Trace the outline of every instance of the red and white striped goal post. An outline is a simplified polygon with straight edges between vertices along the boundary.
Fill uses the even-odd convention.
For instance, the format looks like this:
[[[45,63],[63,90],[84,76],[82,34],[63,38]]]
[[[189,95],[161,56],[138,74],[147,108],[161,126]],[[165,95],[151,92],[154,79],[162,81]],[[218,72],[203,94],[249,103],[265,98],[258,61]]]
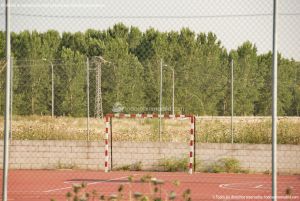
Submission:
[[[164,118],[168,119],[175,118],[190,118],[190,135],[189,148],[190,146],[189,155],[189,165],[188,163],[189,170],[189,174],[193,173],[194,153],[194,148],[195,120],[195,116],[193,115],[172,115],[166,114],[162,115],[156,114],[125,114],[121,113],[119,114],[107,114],[105,117],[105,152],[104,150],[105,156],[105,172],[108,172],[108,167],[109,157],[108,153],[109,151],[108,142],[109,138],[110,120],[113,118]]]

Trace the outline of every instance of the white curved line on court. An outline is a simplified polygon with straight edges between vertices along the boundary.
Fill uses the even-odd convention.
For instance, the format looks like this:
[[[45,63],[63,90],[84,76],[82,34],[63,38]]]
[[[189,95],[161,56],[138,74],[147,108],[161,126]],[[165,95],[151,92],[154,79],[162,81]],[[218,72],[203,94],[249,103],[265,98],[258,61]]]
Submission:
[[[247,182],[243,183],[234,183],[220,184],[219,187],[224,189],[241,190],[246,190],[251,191],[256,190],[260,190],[264,191],[272,189],[271,188],[271,182]],[[290,182],[279,182],[279,186],[281,184],[289,183]],[[294,186],[290,186],[290,188],[294,189]],[[270,187],[266,186],[264,185],[270,185]],[[249,185],[250,186],[245,186],[245,185]],[[252,185],[254,186],[251,186]]]
[[[115,178],[107,180],[96,182],[87,183],[87,186],[96,184],[100,183],[104,183],[112,181],[121,179],[128,178],[128,176],[122,176],[124,177]],[[66,189],[70,189],[73,187],[71,186],[67,187],[52,189],[44,191],[42,192],[47,193],[48,193],[52,192],[66,190]],[[137,174],[132,175],[135,176],[139,174]]]

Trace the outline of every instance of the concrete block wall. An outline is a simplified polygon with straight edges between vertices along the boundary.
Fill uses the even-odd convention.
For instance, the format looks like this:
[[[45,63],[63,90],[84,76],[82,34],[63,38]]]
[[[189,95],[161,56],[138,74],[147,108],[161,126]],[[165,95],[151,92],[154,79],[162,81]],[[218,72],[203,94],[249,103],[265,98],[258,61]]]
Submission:
[[[271,145],[261,144],[221,144],[214,143],[210,144],[197,144],[198,148],[196,150],[196,158],[201,161],[206,165],[211,163],[219,159],[227,157],[234,158],[240,161],[241,167],[249,170],[255,172],[262,172],[271,171],[272,159],[272,155]],[[277,160],[277,164],[278,172],[282,173],[295,174],[300,174],[300,145],[278,145]]]
[[[9,161],[11,169],[45,169],[68,168],[88,169],[97,170],[103,169],[104,163],[104,143],[100,142],[70,141],[13,141],[10,145],[10,157]],[[271,169],[271,145],[257,144],[230,144],[204,143],[196,145],[196,157],[197,161],[201,161],[201,165],[208,165],[216,161],[221,158],[229,157],[238,159],[243,168],[256,172],[264,172]],[[189,147],[187,143],[172,143],[132,142],[115,142],[113,148],[113,163],[114,167],[119,167],[123,165],[129,165],[141,161],[144,169],[149,169],[158,164],[159,160],[173,157],[180,158],[188,157],[189,153]],[[300,145],[278,145],[278,171],[282,173],[288,173],[292,174],[296,173],[300,174]],[[3,158],[3,141],[0,141],[0,157]],[[1,162],[0,168],[3,166]]]
[[[43,141],[33,140],[31,141],[12,141],[10,145],[10,149],[9,160],[10,168],[15,169],[48,169],[67,168],[90,169],[97,170],[102,169],[102,161],[104,161],[103,151],[104,143],[96,142],[74,141]],[[0,141],[1,149],[0,157],[3,157],[3,141]],[[2,168],[2,162],[0,166]]]
[[[133,143],[125,142],[127,143],[121,142],[115,142],[113,148],[113,167],[120,167],[123,165],[131,164],[135,163],[142,162],[143,169],[147,170],[153,169],[153,167],[157,167],[158,164],[161,159],[166,159],[175,157],[180,159],[183,158],[187,158],[189,155],[189,145],[182,143],[165,143],[153,142]]]

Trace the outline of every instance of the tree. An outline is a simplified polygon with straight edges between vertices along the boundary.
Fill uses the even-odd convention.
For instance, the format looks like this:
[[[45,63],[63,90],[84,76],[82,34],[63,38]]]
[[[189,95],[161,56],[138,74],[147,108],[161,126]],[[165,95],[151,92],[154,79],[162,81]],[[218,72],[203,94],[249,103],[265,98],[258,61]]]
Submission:
[[[143,71],[143,67],[135,56],[129,53],[128,44],[124,39],[119,38],[117,39],[112,39],[107,43],[104,55],[106,59],[113,62],[112,64],[107,66],[103,66],[103,93],[104,97],[103,102],[105,106],[104,109],[105,112],[111,112],[114,103],[118,102],[122,104],[128,112],[130,108],[142,107],[144,102],[143,97],[144,97],[143,86],[143,81],[142,77]]]
[[[293,86],[293,101],[291,107],[291,115],[293,115],[300,116],[300,64],[299,62],[295,62],[295,74]]]
[[[128,37],[127,42],[129,46],[129,52],[133,54],[137,53],[136,52],[136,48],[140,45],[142,38],[142,32],[136,27],[131,27],[130,30]]]
[[[259,68],[257,60],[257,47],[248,41],[239,46],[237,50],[237,54],[238,58],[235,61],[234,70],[235,78],[234,83],[235,83],[234,87],[235,101],[235,111],[237,115],[256,115],[256,108],[258,104],[259,100],[259,91],[263,85],[263,77],[256,72],[259,72]]]
[[[141,32],[138,27],[129,27],[119,23],[105,30],[96,30],[90,29],[85,32],[65,32],[61,35],[53,29],[43,33],[35,31],[24,31],[17,33],[12,33],[12,53],[14,57],[14,99],[13,110],[15,114],[27,115],[36,114],[51,115],[51,62],[54,66],[55,110],[55,115],[86,116],[85,110],[86,84],[86,58],[90,58],[90,103],[91,113],[93,113],[95,92],[95,78],[93,70],[98,61],[93,60],[94,56],[101,56],[110,63],[102,63],[102,93],[104,114],[110,112],[115,102],[119,102],[125,106],[125,112],[135,112],[128,109],[134,107],[159,107],[160,83],[160,59],[168,66],[163,66],[163,106],[172,107],[172,68],[175,72],[175,99],[176,113],[192,113],[202,115],[230,115],[231,93],[231,60],[234,60],[234,102],[236,115],[271,115],[271,94],[272,78],[271,74],[272,52],[258,55],[256,46],[248,41],[228,53],[214,33],[196,33],[188,28],[184,28],[178,31],[161,32],[152,28],[148,28],[145,32]],[[278,115],[300,115],[300,64],[294,60],[285,58],[279,54],[278,59]],[[1,101],[0,110],[3,114],[4,105],[5,71],[1,71],[0,95]],[[5,33],[0,31],[0,59],[5,57]]]
[[[6,42],[5,37],[5,32],[1,31],[0,32],[0,59],[5,58],[5,50],[6,44],[5,46]]]
[[[49,69],[48,64],[45,64],[42,59],[43,52],[41,35],[35,31],[31,32],[25,31],[18,34],[20,35],[13,34],[12,37],[13,54],[15,55],[14,76],[15,102],[15,109],[21,114],[49,114],[49,109],[46,103],[48,102],[49,90],[48,84],[50,79],[49,73]]]
[[[86,73],[85,62],[85,57],[78,51],[73,51],[69,48],[63,48],[61,54],[61,66],[57,72],[56,77],[57,75],[58,85],[60,86],[57,90],[56,98],[57,102],[57,106],[58,110],[57,113],[61,115],[73,116],[77,117],[80,116],[84,116],[86,113],[85,107],[86,103],[85,98],[86,100],[86,95],[85,90],[86,86],[85,77]]]
[[[61,44],[61,38],[58,31],[52,30],[48,30],[47,32],[40,34],[42,42],[42,54],[43,58],[45,58],[49,61],[50,61],[54,62],[55,59],[59,53],[59,49]]]
[[[259,115],[264,115],[266,116],[271,115],[272,105],[272,58],[272,54],[273,53],[269,52],[268,53],[258,56],[258,67],[259,65],[258,74],[262,77],[263,81],[263,85],[264,86],[259,89],[259,101],[256,108],[256,113]]]
[[[284,115],[291,115],[295,114],[295,108],[292,107],[293,105],[297,107],[297,104],[296,104],[292,102],[296,100],[297,92],[297,67],[295,61],[283,58],[279,53],[278,58],[278,114],[283,116]]]
[[[4,62],[5,54],[5,32],[1,31],[0,32],[0,115],[2,114],[3,116],[4,112],[4,108],[5,98],[4,99],[5,93],[4,93],[5,91],[5,60]]]

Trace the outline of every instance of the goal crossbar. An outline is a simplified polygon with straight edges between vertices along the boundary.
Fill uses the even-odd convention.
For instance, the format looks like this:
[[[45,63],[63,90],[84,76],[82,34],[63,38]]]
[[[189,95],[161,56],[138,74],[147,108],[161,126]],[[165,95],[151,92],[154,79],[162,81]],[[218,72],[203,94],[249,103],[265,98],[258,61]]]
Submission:
[[[108,166],[109,160],[109,153],[108,155],[109,149],[109,130],[111,126],[111,122],[112,118],[159,118],[170,119],[175,118],[179,119],[188,118],[190,119],[190,133],[189,146],[190,148],[188,156],[189,156],[189,164],[187,164],[189,169],[189,174],[192,174],[193,170],[194,157],[195,147],[195,116],[193,115],[173,115],[165,114],[161,115],[157,114],[126,114],[120,113],[118,114],[107,114],[105,117],[105,138],[104,136],[105,144],[105,148],[104,152],[105,156],[105,161],[104,166],[105,172],[109,172],[109,164]],[[112,143],[111,146],[112,148]]]

